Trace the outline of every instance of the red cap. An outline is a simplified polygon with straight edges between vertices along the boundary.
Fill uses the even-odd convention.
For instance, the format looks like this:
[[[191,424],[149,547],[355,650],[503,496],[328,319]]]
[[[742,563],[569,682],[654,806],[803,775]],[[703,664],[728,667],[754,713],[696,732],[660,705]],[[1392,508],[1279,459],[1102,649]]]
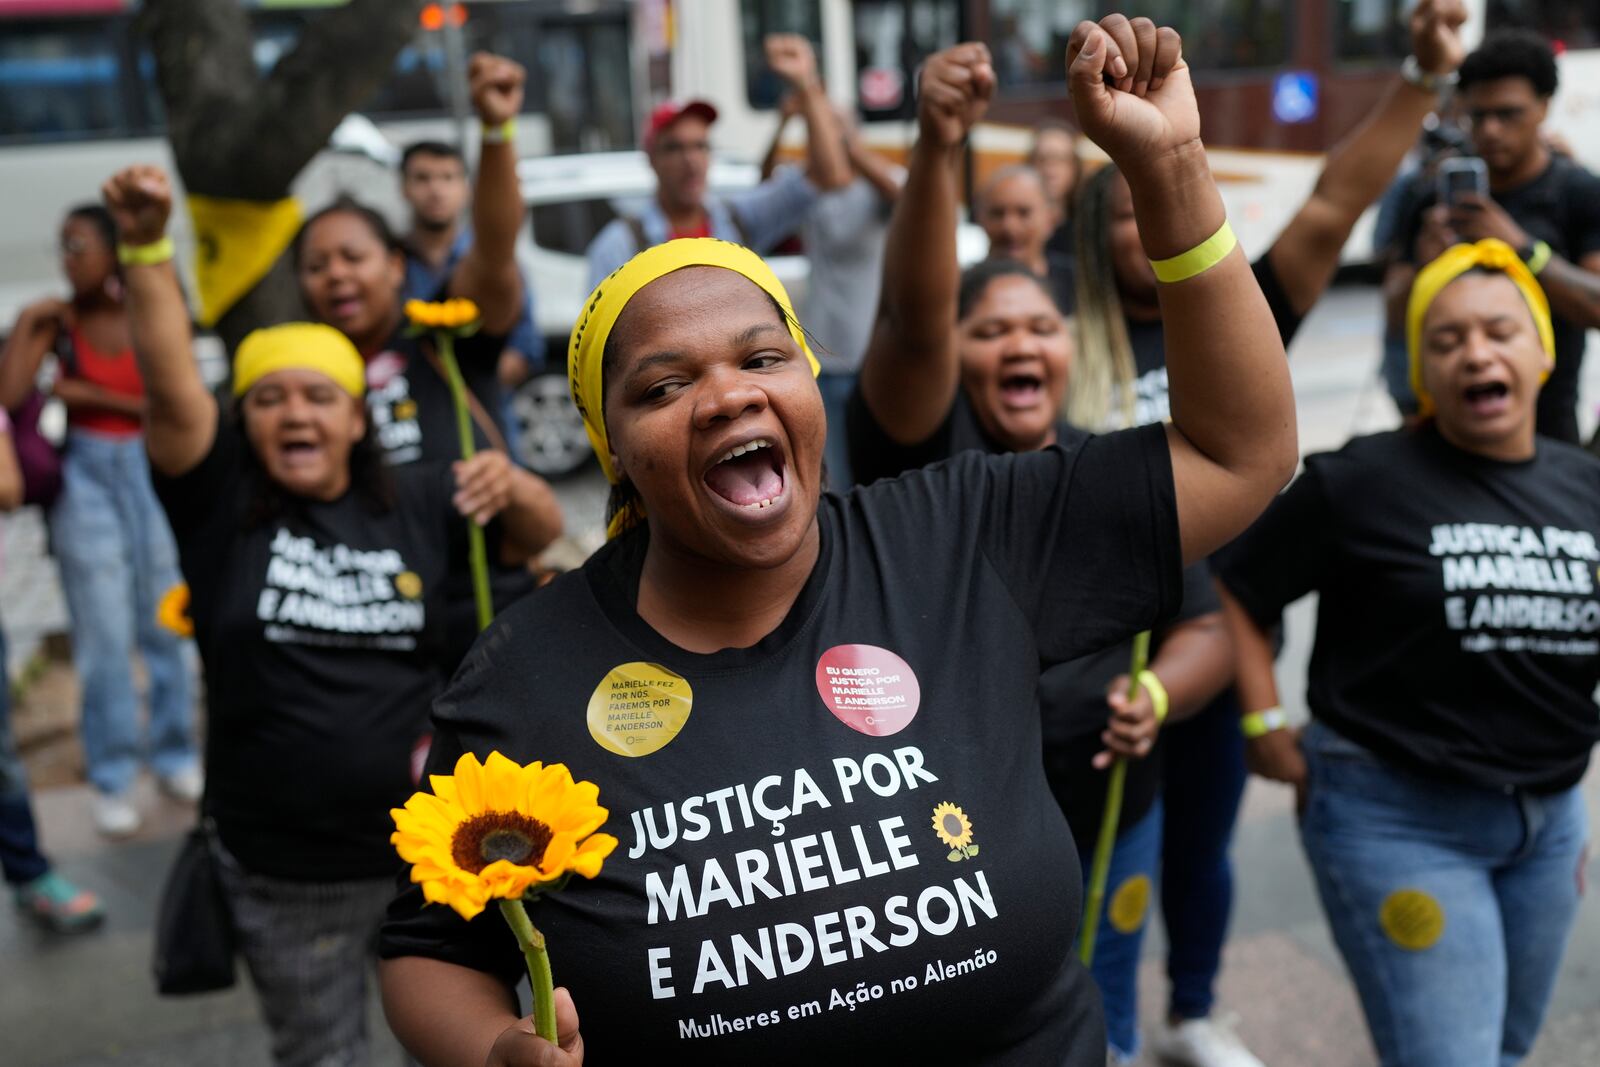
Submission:
[[[643,136],[643,146],[647,152],[652,148],[658,135],[687,115],[693,115],[702,119],[709,124],[716,121],[718,113],[714,106],[705,100],[696,99],[687,101],[667,101],[660,104],[652,110],[646,124]]]

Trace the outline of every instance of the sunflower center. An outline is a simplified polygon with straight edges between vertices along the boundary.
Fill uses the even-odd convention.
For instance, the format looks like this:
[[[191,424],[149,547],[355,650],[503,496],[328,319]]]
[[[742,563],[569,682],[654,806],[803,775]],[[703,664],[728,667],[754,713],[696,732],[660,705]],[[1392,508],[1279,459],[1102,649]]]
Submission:
[[[504,860],[517,865],[536,866],[541,862],[552,837],[552,831],[546,824],[517,812],[487,812],[472,817],[458,826],[452,837],[452,858],[458,867],[475,874],[496,861]]]
[[[963,831],[963,827],[959,818],[952,814],[945,814],[942,819],[942,823],[945,833],[951,837],[957,837],[961,835]]]

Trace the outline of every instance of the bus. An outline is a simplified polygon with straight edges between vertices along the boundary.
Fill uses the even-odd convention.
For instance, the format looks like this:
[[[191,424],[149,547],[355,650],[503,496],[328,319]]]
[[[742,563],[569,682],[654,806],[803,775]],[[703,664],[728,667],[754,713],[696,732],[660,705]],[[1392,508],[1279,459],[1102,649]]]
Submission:
[[[135,162],[157,162],[172,170],[149,48],[139,26],[140,0],[0,0],[0,332],[6,331],[21,305],[59,287],[54,247],[59,220],[71,205],[97,199],[100,182],[119,168]],[[485,49],[513,57],[529,68],[526,115],[518,130],[518,152],[533,155],[632,148],[646,83],[636,77],[638,7],[623,0],[589,0],[579,5],[550,0],[470,0],[459,5],[466,51]],[[401,50],[389,80],[360,110],[382,136],[350,137],[347,145],[363,152],[324,152],[297,181],[295,192],[312,206],[346,189],[398,215],[398,184],[381,166],[393,160],[394,146],[424,137],[454,139],[439,5],[425,7],[409,44]],[[264,72],[285,54],[331,0],[244,0],[254,37],[253,59]],[[186,211],[175,211],[173,233],[186,257],[191,248]],[[371,148],[387,145],[389,156]]]
[[[665,96],[710,98],[721,111],[712,136],[719,153],[734,161],[758,161],[771,141],[780,86],[763,63],[760,41],[770,31],[799,32],[814,41],[830,96],[857,112],[868,141],[889,155],[903,155],[914,136],[914,78],[925,56],[966,38],[988,42],[1000,77],[996,101],[972,140],[968,186],[1026,153],[1032,124],[1048,116],[1071,117],[1065,82],[1065,46],[1076,21],[1122,6],[1174,25],[1183,33],[1216,175],[1241,242],[1253,253],[1264,248],[1307,194],[1326,151],[1374,105],[1408,49],[1406,22],[1411,0],[1034,0],[466,0],[462,30],[468,49],[487,48],[520,60],[530,71],[526,120],[519,125],[518,148],[525,156],[633,149],[642,117]],[[93,197],[100,181],[120,165],[145,158],[169,163],[147,47],[138,30],[139,0],[0,0],[0,326],[55,278],[54,227],[67,205]],[[1469,42],[1496,25],[1528,25],[1548,35],[1559,51],[1563,82],[1550,119],[1590,166],[1599,165],[1600,76],[1600,0],[1470,0]],[[360,109],[390,143],[452,134],[439,12],[426,10],[386,85]],[[242,0],[255,30],[255,62],[268,69],[332,0]],[[325,152],[295,189],[311,207],[337,189],[355,189],[391,209],[398,207],[394,180],[374,177],[367,161]],[[1367,227],[1357,227],[1346,258],[1367,256]]]

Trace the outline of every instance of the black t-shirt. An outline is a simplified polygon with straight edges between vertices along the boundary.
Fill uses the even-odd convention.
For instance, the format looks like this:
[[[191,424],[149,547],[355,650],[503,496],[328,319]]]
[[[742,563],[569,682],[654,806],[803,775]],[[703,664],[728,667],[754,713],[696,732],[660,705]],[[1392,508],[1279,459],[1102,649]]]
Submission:
[[[1098,995],[1071,948],[1082,904],[1077,858],[1039,765],[1038,671],[1156,624],[1180,597],[1180,553],[1168,445],[1153,427],[1021,455],[970,454],[819,503],[820,559],[784,622],[755,646],[696,656],[671,645],[634,611],[649,529],[641,526],[503,614],[435,707],[434,770],[447,770],[461,751],[565,763],[576,778],[594,781],[620,843],[599,877],[534,904],[533,920],[551,941],[554,970],[583,1013],[589,1062],[599,1065],[693,1058],[699,1063],[866,1062],[1063,1064],[1099,1067],[1105,1056]],[[493,910],[469,924],[410,889],[392,906],[379,948],[386,957],[422,954],[490,972],[511,984],[524,967],[513,938]],[[642,678],[671,683],[671,696],[639,692]]]
[[[1010,451],[991,437],[982,426],[964,390],[958,389],[949,412],[938,428],[924,441],[909,445],[901,445],[886,434],[873,415],[857,385],[847,400],[845,429],[851,469],[858,485],[865,485],[937,463],[969,450],[999,455]],[[1090,435],[1063,422],[1058,422],[1056,428],[1057,442],[1074,448]]]
[[[207,687],[207,802],[225,846],[251,871],[287,879],[325,881],[384,876],[396,870],[388,808],[402,804],[413,790],[412,756],[428,733],[428,705],[439,688],[446,569],[464,528],[450,501],[455,486],[447,467],[424,463],[390,471],[394,506],[382,512],[354,489],[333,502],[299,500],[268,522],[254,519],[255,474],[241,430],[222,424],[209,454],[181,478],[154,478],[176,538]]]
[[[1600,249],[1600,178],[1567,158],[1552,154],[1550,165],[1538,177],[1520,187],[1492,194],[1492,198],[1533,239],[1547,242],[1555,254],[1574,263]],[[1536,422],[1540,433],[1577,444],[1579,431],[1576,417],[1580,375],[1586,337],[1585,328],[1558,315],[1553,316],[1556,354],[1555,366],[1539,397]],[[1402,216],[1400,247],[1409,261],[1415,262],[1415,247],[1425,212],[1438,201],[1434,183],[1413,183]]]
[[[1600,525],[1600,460],[1571,445],[1540,438],[1536,458],[1519,464],[1495,461],[1456,449],[1429,426],[1354,440],[1337,452],[1308,457],[1305,472],[1246,534],[1213,560],[1220,576],[1256,621],[1276,621],[1283,607],[1314,589],[1320,593],[1316,639],[1309,670],[1308,699],[1313,714],[1387,760],[1423,776],[1497,787],[1561,790],[1580,781],[1600,729],[1593,693],[1600,676],[1600,596],[1595,589]]]
[[[403,328],[391,339],[384,351],[366,360],[367,405],[375,436],[387,463],[394,466],[419,461],[452,461],[460,459],[460,438],[450,389],[440,369],[436,371],[429,358],[434,348],[431,338],[408,336]],[[475,396],[491,420],[497,420],[502,409],[497,372],[497,359],[504,346],[504,338],[480,333],[455,341],[455,356],[467,389]],[[473,435],[479,450],[489,447],[490,440],[474,419]]]
[[[1161,320],[1139,321],[1128,319],[1127,326],[1137,376],[1133,383],[1133,426],[1165,421],[1170,418],[1170,408],[1163,324]],[[1272,313],[1284,345],[1288,346],[1303,320],[1293,309],[1268,256],[1264,254],[1250,265]],[[1119,421],[1124,408],[1121,396],[1113,396],[1112,411]]]
[[[1049,666],[1041,675],[1039,698],[1042,720],[1043,759],[1049,784],[1080,847],[1091,846],[1098,834],[1105,798],[1106,774],[1093,769],[1092,758],[1102,749],[1098,737],[1108,718],[1106,685],[1131,665],[1131,639],[1070,662]],[[858,388],[852,393],[847,411],[852,468],[864,482],[901,474],[969,450],[998,455],[1008,451],[983,432],[964,391],[958,391],[949,414],[932,436],[917,445],[903,446],[888,436],[873,416]],[[1129,761],[1118,831],[1135,826],[1151,808],[1161,786],[1160,742],[1144,759]],[[1198,563],[1184,569],[1182,605],[1175,618],[1180,621],[1220,610],[1206,564]],[[1064,422],[1057,424],[1057,442],[1075,448],[1091,435]]]
[[[367,361],[367,405],[375,436],[389,465],[398,466],[420,461],[453,462],[461,457],[459,429],[448,382],[429,360],[433,350],[432,338],[407,336],[403,329],[395,334],[386,350]],[[480,410],[497,426],[502,408],[496,364],[505,338],[479,333],[455,342],[455,356],[465,384],[480,406]],[[478,634],[476,608],[465,548],[452,565],[448,589],[447,646],[440,663],[447,675],[452,672]],[[530,592],[535,583],[525,568],[503,566],[492,553],[489,561],[492,600],[497,611]],[[476,449],[491,448],[491,441],[475,417],[471,422]]]

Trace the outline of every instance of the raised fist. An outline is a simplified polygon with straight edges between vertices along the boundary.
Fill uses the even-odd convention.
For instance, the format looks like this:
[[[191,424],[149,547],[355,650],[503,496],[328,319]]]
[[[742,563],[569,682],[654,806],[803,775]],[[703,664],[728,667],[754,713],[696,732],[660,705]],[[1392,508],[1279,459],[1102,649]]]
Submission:
[[[1467,11],[1462,0],[1419,0],[1410,17],[1410,28],[1412,51],[1422,69],[1431,74],[1441,75],[1456,71],[1466,55],[1466,48],[1461,39],[1460,28],[1467,18]]]
[[[468,68],[469,91],[474,109],[485,127],[499,127],[516,116],[522,108],[526,73],[522,65],[510,59],[485,52],[478,52],[471,57]]]
[[[1187,66],[1182,58],[1180,35],[1171,27],[1158,27],[1149,19],[1112,14],[1097,22],[1083,21],[1073,30],[1068,49],[1069,87],[1081,130],[1127,173],[1199,139],[1200,121]]]
[[[818,85],[817,67],[814,51],[810,42],[803,35],[791,33],[768,34],[763,41],[767,64],[777,75],[796,90],[803,90]]]
[[[918,89],[918,120],[922,138],[945,148],[952,148],[961,144],[972,128],[985,114],[996,85],[996,79],[988,48],[983,43],[964,43],[930,56],[922,67]]]
[[[164,237],[172,205],[172,190],[167,174],[159,167],[151,165],[133,165],[120,171],[102,185],[102,198],[115,223],[120,243],[135,246],[153,243]]]

